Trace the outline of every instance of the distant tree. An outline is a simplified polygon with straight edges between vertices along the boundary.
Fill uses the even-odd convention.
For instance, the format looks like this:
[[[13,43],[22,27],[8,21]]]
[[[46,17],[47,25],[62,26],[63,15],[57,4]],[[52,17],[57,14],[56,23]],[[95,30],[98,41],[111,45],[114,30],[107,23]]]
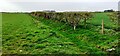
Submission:
[[[104,10],[104,12],[114,12],[114,10],[112,9],[110,10]]]

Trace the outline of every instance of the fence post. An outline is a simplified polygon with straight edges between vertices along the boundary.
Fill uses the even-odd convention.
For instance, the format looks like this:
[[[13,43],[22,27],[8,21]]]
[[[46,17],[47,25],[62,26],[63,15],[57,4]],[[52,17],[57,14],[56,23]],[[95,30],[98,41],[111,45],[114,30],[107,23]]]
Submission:
[[[102,34],[104,34],[104,20],[102,18]]]

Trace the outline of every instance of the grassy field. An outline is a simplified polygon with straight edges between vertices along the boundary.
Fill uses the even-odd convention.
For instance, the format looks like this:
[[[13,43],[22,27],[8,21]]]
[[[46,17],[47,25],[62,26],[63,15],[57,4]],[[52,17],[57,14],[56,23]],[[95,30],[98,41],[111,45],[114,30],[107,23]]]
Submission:
[[[93,18],[87,22],[94,24],[92,25],[101,25],[102,19],[104,20],[105,27],[108,28],[116,28],[118,26],[116,25],[112,22],[111,21],[108,16],[108,14],[111,14],[109,13],[95,13],[94,18]]]
[[[114,31],[114,30],[105,28],[105,34],[100,34],[101,26],[101,19],[104,19],[105,23],[105,27],[111,27],[111,23],[112,24],[114,28],[114,26],[110,21],[105,13],[95,13],[95,17],[92,19],[88,21],[87,28],[85,29],[83,25],[77,26],[76,30],[73,30],[72,27],[66,24],[51,20],[49,20],[42,18],[38,21],[33,18],[35,17],[31,17],[29,14],[15,13],[3,13],[2,16],[2,45],[3,43],[2,47],[3,51],[1,51],[5,54],[59,54],[57,53],[62,54],[87,54],[85,53],[92,54],[107,54],[106,49],[109,49],[115,46],[117,46],[118,41],[118,37],[119,33]],[[96,24],[98,25],[93,25]]]

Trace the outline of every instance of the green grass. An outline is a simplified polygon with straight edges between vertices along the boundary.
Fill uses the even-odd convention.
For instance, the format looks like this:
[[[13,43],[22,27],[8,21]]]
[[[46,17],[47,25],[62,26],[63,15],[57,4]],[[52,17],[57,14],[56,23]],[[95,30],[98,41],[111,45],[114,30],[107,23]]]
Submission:
[[[68,45],[72,43],[73,44],[72,42],[63,36],[57,33],[50,29],[52,27],[42,24],[44,23],[39,23],[38,28],[36,25],[32,19],[33,19],[32,17],[27,14],[3,14],[3,22],[2,20],[3,27],[2,25],[3,29],[3,35],[2,33],[3,37],[2,39],[3,47],[3,53],[22,53],[24,54],[29,53],[33,54],[34,52],[34,54],[45,53],[57,53],[61,52],[71,53],[75,52],[73,53],[80,53],[79,48],[78,48],[74,45]],[[60,45],[64,45],[68,47],[64,47]],[[19,51],[22,50],[22,52]],[[59,51],[60,50],[62,51]],[[70,51],[72,52],[69,52]]]
[[[86,29],[78,27],[76,27],[78,28],[74,31],[72,27],[69,26],[64,24],[64,23],[55,22],[51,23],[52,20],[46,20],[44,19],[39,21],[43,21],[44,24],[51,26],[54,31],[59,33],[60,34],[61,34],[66,37],[68,38],[74,43],[79,47],[77,48],[80,48],[82,52],[85,52],[92,53],[90,52],[95,53],[103,53],[105,52],[101,51],[102,48],[106,48],[104,49],[110,48],[113,46],[109,44],[111,42],[115,40],[117,41],[117,36],[101,35],[103,34],[97,33],[99,32],[92,30],[94,29],[90,30],[92,29]],[[102,46],[101,47],[100,49],[95,47],[98,45]],[[115,43],[117,43],[116,41]],[[62,29],[59,29],[60,28]]]
[[[12,54],[31,54],[55,54],[53,53],[61,54],[65,53],[66,54],[83,54],[87,53],[92,54],[104,54],[108,52],[105,52],[105,49],[112,48],[112,46],[117,45],[116,43],[118,43],[118,35],[116,34],[107,34],[103,35],[99,33],[100,27],[98,26],[90,25],[88,24],[86,29],[81,25],[82,26],[77,26],[77,28],[74,32],[73,27],[70,26],[61,22],[61,23],[56,21],[44,19],[45,18],[38,18],[40,19],[39,21],[34,19],[34,18],[27,14],[15,13],[3,13],[2,23],[2,32],[3,30],[2,38],[3,48],[2,46],[3,51],[2,51],[3,53]],[[100,19],[104,14],[100,14],[98,13],[95,18],[97,18],[97,20],[95,21],[100,20]],[[97,24],[97,22],[93,21],[93,22]],[[96,47],[99,46],[100,46],[100,48]],[[98,24],[101,23],[100,21]],[[105,16],[106,18],[108,17],[106,16]],[[106,32],[108,30],[107,28]],[[96,30],[97,29],[99,30]],[[21,50],[23,51],[20,51]]]
[[[2,50],[1,52],[2,48],[2,13],[0,13],[0,55],[2,54]]]
[[[110,28],[116,28],[118,26],[116,25],[112,22],[108,16],[109,13],[96,13],[94,14],[94,18],[93,18],[87,22],[90,23],[94,25],[101,25],[102,24],[102,20],[103,18],[104,22],[105,27]]]

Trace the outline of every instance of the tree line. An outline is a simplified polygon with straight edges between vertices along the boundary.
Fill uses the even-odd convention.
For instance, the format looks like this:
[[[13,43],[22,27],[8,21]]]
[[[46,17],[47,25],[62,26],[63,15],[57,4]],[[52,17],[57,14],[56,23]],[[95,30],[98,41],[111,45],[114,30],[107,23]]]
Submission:
[[[31,15],[35,17],[37,17],[38,21],[40,18],[38,17],[44,17],[42,18],[53,20],[57,20],[57,21],[66,23],[72,26],[75,31],[76,27],[77,26],[80,24],[78,23],[82,21],[80,20],[84,20],[84,25],[86,29],[86,21],[94,16],[93,15],[91,12],[31,12]]]

